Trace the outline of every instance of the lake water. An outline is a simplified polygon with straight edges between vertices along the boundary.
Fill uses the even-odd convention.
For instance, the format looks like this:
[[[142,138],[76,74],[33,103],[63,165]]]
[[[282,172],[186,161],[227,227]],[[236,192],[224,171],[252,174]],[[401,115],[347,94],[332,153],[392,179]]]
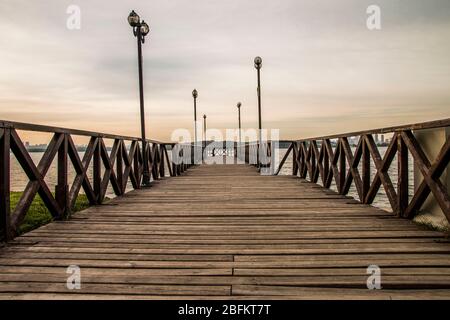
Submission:
[[[386,210],[391,211],[391,207],[382,184],[372,205],[382,208]],[[414,164],[412,156],[409,153],[409,159],[408,163],[409,171],[409,192],[410,198],[414,193]],[[397,154],[394,158],[388,171],[389,172],[389,176],[393,184],[395,189],[397,189],[397,179],[398,175],[397,168]],[[292,152],[286,161],[280,173],[284,175],[288,175],[292,174]],[[355,199],[360,200],[357,193],[354,183],[352,183],[348,195],[355,198]],[[376,168],[374,163],[372,159],[370,159],[371,175],[371,183],[376,173]],[[381,156],[383,157],[388,147],[378,147]],[[331,187],[332,190],[337,191],[336,185],[333,178],[333,181]],[[280,149],[280,153],[281,157],[286,153],[285,149]],[[362,172],[361,167],[361,161],[358,169],[361,175]],[[355,147],[352,147],[352,151],[355,152]],[[321,183],[321,179],[319,179],[319,184]],[[349,167],[347,163],[347,168]]]
[[[23,191],[25,188],[29,180],[22,168],[13,154],[11,154],[11,191]],[[50,191],[54,191],[57,183],[57,157],[55,157],[44,179],[50,190]],[[71,186],[74,179],[75,179],[76,173],[69,158],[68,164],[69,170],[68,174],[69,186]],[[29,154],[36,166],[37,166],[43,155],[43,152],[30,152]],[[90,164],[87,171],[87,174],[92,186],[93,182],[93,161],[91,160]],[[107,197],[111,198],[115,197],[114,192],[110,184],[108,187],[106,194]],[[126,190],[127,192],[133,190],[130,180],[128,182]],[[78,152],[81,160],[84,156],[84,152]],[[85,193],[81,187],[80,193]],[[168,172],[167,168],[165,172]]]
[[[14,155],[11,155],[11,191],[23,191],[28,181],[28,179],[16,159]],[[55,159],[44,179],[49,187],[51,191],[53,191],[57,182],[56,169],[56,159]],[[389,202],[384,190],[382,186],[374,202],[374,205],[387,210],[391,210]],[[396,187],[397,175],[397,158],[395,157],[389,169],[389,175],[395,187]],[[286,161],[279,175],[290,175],[292,172],[292,152]],[[410,156],[409,163],[410,195],[413,195],[413,162]],[[29,154],[36,165],[37,165],[43,154],[42,152],[34,152]],[[69,178],[70,186],[76,174],[70,161],[69,162]],[[349,195],[359,200],[354,184],[351,185]],[[92,160],[87,173],[92,184],[93,179]],[[375,174],[376,170],[373,161],[371,161],[371,182]],[[114,198],[114,193],[110,185],[106,195],[111,198]],[[279,156],[281,160],[286,151],[286,149],[279,149]],[[383,156],[386,151],[387,147],[379,147],[380,154]],[[130,182],[128,182],[127,191],[133,190]],[[331,188],[332,189],[337,191],[335,183],[333,182]],[[80,158],[82,158],[84,154],[83,152],[79,152]],[[166,167],[166,176],[170,175],[168,170]]]

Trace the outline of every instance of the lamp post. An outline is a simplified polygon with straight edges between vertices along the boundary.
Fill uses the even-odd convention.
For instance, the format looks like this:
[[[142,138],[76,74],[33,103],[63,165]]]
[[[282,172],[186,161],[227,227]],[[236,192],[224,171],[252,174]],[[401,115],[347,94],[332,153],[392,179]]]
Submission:
[[[145,37],[149,32],[149,27],[147,23],[143,20],[141,22],[139,15],[138,16],[134,10],[128,15],[128,22],[133,29],[133,35],[137,38],[138,52],[139,81],[140,99],[141,132],[142,143],[143,157],[143,173],[142,186],[150,186],[150,176],[148,164],[147,144],[146,140],[145,131],[145,122],[144,99],[143,85],[142,50],[142,45],[145,41]]]
[[[207,117],[204,113],[203,118],[203,145],[202,156],[204,152],[204,151],[206,148],[206,121]]]
[[[195,144],[197,141],[197,127],[196,108],[196,102],[198,95],[198,93],[196,89],[195,88],[192,92],[192,95],[194,99],[194,138]]]
[[[196,89],[195,88],[192,92],[192,95],[194,99],[194,142],[192,148],[192,164],[196,164],[197,162],[197,126],[196,107],[196,102],[198,95],[198,93]]]
[[[205,115],[203,115],[203,134],[205,145],[206,147],[206,122],[207,116]]]
[[[239,133],[239,144],[240,146],[242,142],[241,139],[241,115],[240,108],[242,104],[240,103],[242,102],[238,102],[237,104],[238,112],[238,117]]]
[[[262,61],[261,57],[257,56],[254,60],[254,65],[257,71],[257,88],[258,108],[258,112],[259,132],[259,145],[257,149],[257,154],[258,168],[260,165],[260,147],[262,144],[262,133],[261,112],[261,96],[260,75],[260,70],[262,66]]]
[[[240,108],[242,104],[240,103],[242,102],[238,102],[237,104],[238,114],[238,118],[239,136],[239,142],[238,146],[236,146],[235,150],[236,152],[235,157],[238,159],[241,151],[241,143],[242,145],[241,136],[241,115]]]

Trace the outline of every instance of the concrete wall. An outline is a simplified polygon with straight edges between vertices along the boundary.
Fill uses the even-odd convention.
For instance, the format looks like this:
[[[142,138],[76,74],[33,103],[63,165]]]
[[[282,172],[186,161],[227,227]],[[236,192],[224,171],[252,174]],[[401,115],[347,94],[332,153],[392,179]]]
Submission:
[[[432,164],[444,144],[450,137],[450,127],[447,128],[431,129],[415,131],[414,133],[423,150],[427,156],[431,164]],[[446,228],[450,227],[449,223],[444,214],[435,200],[433,195],[431,192],[415,219],[416,221],[421,222],[429,223],[441,228]],[[419,169],[414,163],[414,190],[417,189],[423,179],[423,178]],[[441,177],[442,183],[447,186],[447,189],[450,190],[450,168],[448,165]]]

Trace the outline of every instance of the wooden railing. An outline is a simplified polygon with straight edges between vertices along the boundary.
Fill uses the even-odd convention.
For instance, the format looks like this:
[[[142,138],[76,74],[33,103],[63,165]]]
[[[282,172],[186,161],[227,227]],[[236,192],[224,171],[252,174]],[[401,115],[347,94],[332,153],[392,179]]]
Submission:
[[[438,204],[448,221],[450,221],[450,200],[446,182],[441,181],[440,177],[449,164],[450,156],[450,138],[447,132],[443,143],[439,145],[440,150],[435,160],[430,160],[416,137],[422,130],[431,129],[444,129],[450,126],[450,119],[394,127],[298,140],[292,142],[275,174],[279,173],[287,158],[292,152],[293,162],[292,174],[329,188],[334,182],[338,192],[342,195],[348,194],[350,187],[354,185],[360,201],[365,204],[372,204],[382,185],[394,213],[403,218],[412,218],[417,214],[430,194]],[[417,169],[423,178],[412,194],[408,193],[412,188],[409,178],[408,160],[410,154]],[[386,134],[393,133],[383,157],[374,139],[375,134]],[[396,189],[388,171],[392,164],[397,156]],[[358,139],[353,152],[349,141],[349,137]],[[371,177],[371,160],[375,168],[375,174]]]
[[[54,219],[68,218],[82,187],[91,205],[101,204],[104,200],[109,185],[116,196],[124,195],[129,181],[134,189],[140,189],[143,172],[143,154],[140,138],[5,121],[0,121],[0,241],[14,238],[34,198],[38,193]],[[431,122],[292,141],[276,170],[272,161],[274,143],[270,141],[264,143],[262,148],[258,148],[258,143],[234,144],[236,156],[247,163],[266,168],[271,165],[270,172],[278,174],[291,154],[293,159],[292,174],[329,188],[333,185],[341,195],[347,195],[351,187],[355,187],[359,200],[365,204],[371,204],[377,196],[382,185],[393,211],[399,216],[412,219],[431,194],[450,222],[450,202],[447,187],[440,179],[450,160],[450,140],[448,135],[440,147],[440,153],[431,162],[416,136],[422,130],[450,127],[450,119]],[[147,140],[145,144],[149,170],[153,180],[182,174],[193,163],[201,163],[202,146],[190,144],[178,144]],[[29,131],[51,133],[52,137],[39,163],[35,165],[17,131]],[[15,156],[29,180],[16,207],[11,212],[10,203],[11,181],[10,170],[11,152]],[[411,195],[409,191],[411,186],[408,169],[408,158],[410,154],[423,179]],[[53,193],[44,178],[56,157],[57,183]],[[373,135],[392,133],[392,137],[382,157]],[[72,136],[83,136],[90,140],[81,159]],[[388,171],[397,156],[396,189]],[[69,182],[68,168],[70,160],[75,171],[75,178]],[[92,182],[87,173],[91,162],[93,174]],[[113,142],[109,150],[106,146],[105,139]],[[350,140],[357,141],[353,149]],[[172,157],[169,157],[168,148],[171,147]],[[371,161],[375,172],[371,172]],[[195,155],[194,148],[200,157]]]
[[[143,155],[142,144],[139,138],[100,133],[5,121],[0,121],[0,241],[10,240],[15,236],[35,196],[39,194],[54,219],[63,219],[69,216],[82,187],[91,205],[101,204],[104,200],[108,186],[111,186],[116,196],[122,196],[125,192],[129,180],[134,189],[140,189],[143,172]],[[149,172],[154,181],[166,176],[166,164],[171,177],[182,174],[192,163],[182,156],[176,163],[171,161],[168,154],[167,146],[171,146],[174,152],[179,152],[173,143],[164,143],[147,139],[144,150],[147,154]],[[49,133],[53,135],[42,157],[36,167],[17,131],[19,130]],[[11,213],[10,205],[10,187],[11,183],[10,168],[11,151],[16,158],[29,180],[17,205]],[[55,157],[57,170],[57,184],[53,193],[44,179]],[[81,136],[88,137],[89,142],[81,159],[72,137]],[[68,164],[70,160],[76,174],[73,181],[68,181]],[[93,181],[89,179],[87,172],[92,161]],[[112,147],[108,151],[104,139],[112,139]],[[182,154],[186,146],[179,148]]]
[[[248,164],[253,165],[257,167],[270,167],[272,159],[272,145],[273,147],[272,141],[264,141],[260,144],[259,142],[254,142],[244,143],[240,145],[236,143],[236,154],[238,158]]]

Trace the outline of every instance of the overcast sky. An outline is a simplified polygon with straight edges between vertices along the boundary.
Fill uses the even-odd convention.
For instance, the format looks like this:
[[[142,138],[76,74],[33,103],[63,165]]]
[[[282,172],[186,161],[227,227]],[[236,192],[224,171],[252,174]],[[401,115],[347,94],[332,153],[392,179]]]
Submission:
[[[208,114],[208,128],[235,128],[237,124],[236,102],[242,101],[243,127],[257,127],[256,80],[253,58],[259,54],[263,59],[262,75],[263,127],[280,129],[281,137],[287,139],[373,128],[450,117],[450,1],[446,0],[304,0],[158,0],[148,1],[52,0],[40,1],[0,0],[0,119],[52,125],[139,136],[139,112],[136,41],[127,22],[128,13],[134,8],[149,24],[151,30],[144,47],[144,71],[147,132],[152,139],[168,140],[174,128],[192,128],[193,109],[191,92],[194,87],[199,91],[198,116]],[[372,4],[380,5],[382,30],[371,31],[366,28],[366,8]],[[81,8],[81,30],[70,30],[66,27],[67,7],[73,4]],[[37,142],[39,135],[27,136],[31,143]]]

